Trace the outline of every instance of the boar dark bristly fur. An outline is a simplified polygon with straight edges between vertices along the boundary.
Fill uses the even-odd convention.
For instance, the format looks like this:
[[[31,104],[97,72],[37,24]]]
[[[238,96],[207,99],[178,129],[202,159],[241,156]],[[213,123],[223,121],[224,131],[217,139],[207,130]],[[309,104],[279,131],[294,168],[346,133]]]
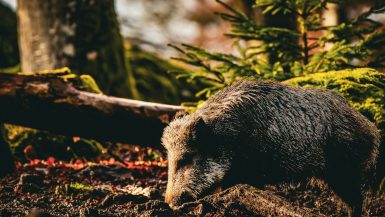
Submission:
[[[380,136],[376,127],[362,115],[350,107],[345,99],[328,90],[305,88],[296,88],[273,82],[244,80],[235,83],[208,99],[206,103],[194,113],[177,118],[165,129],[162,141],[168,153],[169,171],[165,202],[175,205],[212,193],[218,186],[225,187],[238,183],[245,183],[257,186],[288,181],[304,181],[311,177],[322,178],[345,201],[351,206],[355,216],[360,216],[361,212],[364,192],[371,187],[374,176]]]

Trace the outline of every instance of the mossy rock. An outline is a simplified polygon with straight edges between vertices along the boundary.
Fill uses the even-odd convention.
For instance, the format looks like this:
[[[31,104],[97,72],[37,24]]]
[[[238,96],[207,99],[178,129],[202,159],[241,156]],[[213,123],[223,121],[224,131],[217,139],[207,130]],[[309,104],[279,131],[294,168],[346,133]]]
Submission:
[[[333,71],[325,73],[317,73],[291,79],[284,81],[284,83],[304,87],[318,87],[332,90],[338,93],[347,99],[351,105],[373,122],[374,122],[381,131],[384,136],[385,134],[385,74],[369,68],[361,68],[357,69],[353,69],[337,71]]]
[[[16,158],[24,162],[30,159],[36,158],[41,159],[45,159],[49,157],[54,157],[59,160],[70,160],[75,158],[88,159],[92,159],[97,157],[102,154],[103,148],[102,144],[97,141],[74,137],[69,137],[53,134],[45,131],[41,131],[18,126],[6,124],[4,127],[4,135],[6,140],[10,145],[13,152]],[[84,91],[96,93],[101,93],[100,89],[93,78],[88,75],[77,75],[71,72],[71,70],[67,68],[60,68],[62,69],[40,71],[36,73],[18,73],[25,75],[32,75],[36,74],[58,76],[72,83],[77,89]]]
[[[46,159],[49,157],[54,157],[58,160],[66,160],[66,161],[74,159],[92,159],[98,157],[103,151],[103,146],[99,143],[93,140],[84,139],[75,137],[69,137],[57,135],[51,133],[18,126],[5,124],[4,129],[5,138],[10,145],[16,159],[25,162],[32,159]]]

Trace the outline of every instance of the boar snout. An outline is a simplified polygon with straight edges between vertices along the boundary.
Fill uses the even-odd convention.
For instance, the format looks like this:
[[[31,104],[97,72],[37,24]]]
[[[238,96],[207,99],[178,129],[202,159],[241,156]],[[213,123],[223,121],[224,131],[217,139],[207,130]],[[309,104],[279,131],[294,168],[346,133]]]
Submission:
[[[194,200],[193,196],[189,193],[187,192],[183,192],[179,195],[175,195],[167,194],[166,192],[165,201],[166,203],[171,204],[169,205],[176,207],[174,206],[179,206],[183,204],[184,203],[189,202]]]

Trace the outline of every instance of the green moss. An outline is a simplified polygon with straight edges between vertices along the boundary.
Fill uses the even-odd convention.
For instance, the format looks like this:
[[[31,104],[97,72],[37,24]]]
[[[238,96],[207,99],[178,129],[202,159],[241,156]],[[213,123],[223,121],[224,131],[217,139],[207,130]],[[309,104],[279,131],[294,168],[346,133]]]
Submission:
[[[4,124],[4,135],[12,150],[16,159],[25,162],[31,158],[45,159],[49,157],[54,157],[58,160],[69,160],[77,158],[86,159],[92,159],[98,157],[103,151],[103,146],[97,141],[80,138],[75,138],[58,135],[43,131],[12,125]],[[29,145],[33,147],[33,151],[26,156],[25,149]]]
[[[83,184],[81,183],[71,183],[69,186],[70,188],[81,191],[89,191],[93,189],[92,186]]]
[[[385,134],[385,74],[369,68],[362,68],[358,69],[353,69],[337,71],[333,71],[325,73],[317,73],[308,75],[287,80],[284,83],[305,87],[318,87],[330,89],[345,97],[351,105],[376,124],[384,136]]]
[[[73,83],[74,86],[81,90],[94,93],[102,93],[98,85],[92,76],[86,74],[82,74],[78,75],[73,73],[67,66],[63,68],[51,70],[45,70],[37,72],[23,72],[18,74],[27,75],[51,75],[58,76],[69,82]]]
[[[12,172],[15,170],[15,166],[13,157],[8,143],[4,138],[3,135],[4,131],[2,127],[3,124],[1,124],[0,135],[0,178],[7,174]]]
[[[95,194],[94,188],[90,185],[86,185],[81,183],[76,182],[74,183],[59,185],[56,187],[54,193],[57,195],[75,195],[80,198],[85,199],[90,197],[94,194]]]
[[[41,131],[23,127],[8,124],[4,126],[4,133],[5,139],[10,145],[12,151],[17,159],[23,162],[30,160],[27,158],[34,158],[45,159],[52,156],[59,160],[70,160],[75,158],[88,159],[92,159],[98,157],[102,152],[104,148],[101,143],[94,140],[90,140],[81,138],[72,139],[74,138],[53,134],[45,131]],[[52,70],[46,70],[35,73],[19,73],[19,74],[35,76],[36,74],[50,76],[57,76],[70,82],[77,88],[84,91],[96,93],[101,93],[100,89],[93,78],[89,75],[75,75],[68,67]],[[32,145],[34,153],[30,153],[29,157],[25,156],[24,150],[28,145]]]
[[[55,75],[65,77],[63,76],[68,76],[73,75],[75,77],[76,75],[72,73],[71,69],[70,69],[67,67],[63,67],[63,68],[48,70],[44,70],[37,72],[23,72],[19,74],[28,75],[33,75],[37,74],[42,75]]]
[[[21,68],[20,65],[16,65],[16,66],[9,67],[0,69],[1,74],[2,73],[6,73],[13,74],[19,72],[20,72]]]
[[[102,93],[102,92],[97,84],[93,78],[89,75],[80,75],[79,78],[81,82],[81,85],[89,92],[98,93]]]

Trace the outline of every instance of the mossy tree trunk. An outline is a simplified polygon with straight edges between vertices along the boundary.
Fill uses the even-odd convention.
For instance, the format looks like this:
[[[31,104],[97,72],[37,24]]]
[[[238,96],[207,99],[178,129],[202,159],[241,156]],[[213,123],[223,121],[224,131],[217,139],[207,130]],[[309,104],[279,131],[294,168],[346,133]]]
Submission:
[[[13,156],[10,149],[9,144],[5,141],[3,135],[2,137],[3,132],[1,131],[5,128],[3,128],[3,124],[0,123],[0,131],[1,129],[0,136],[0,177],[2,177],[14,171],[15,170],[15,166]]]
[[[133,79],[127,62],[124,57],[123,39],[120,34],[119,26],[114,8],[114,0],[68,0],[63,1],[53,0],[18,0],[18,7],[17,11],[19,22],[19,37],[22,71],[27,72],[36,72],[36,71],[68,67],[75,73],[86,73],[93,76],[104,92],[110,95],[132,98]]]

